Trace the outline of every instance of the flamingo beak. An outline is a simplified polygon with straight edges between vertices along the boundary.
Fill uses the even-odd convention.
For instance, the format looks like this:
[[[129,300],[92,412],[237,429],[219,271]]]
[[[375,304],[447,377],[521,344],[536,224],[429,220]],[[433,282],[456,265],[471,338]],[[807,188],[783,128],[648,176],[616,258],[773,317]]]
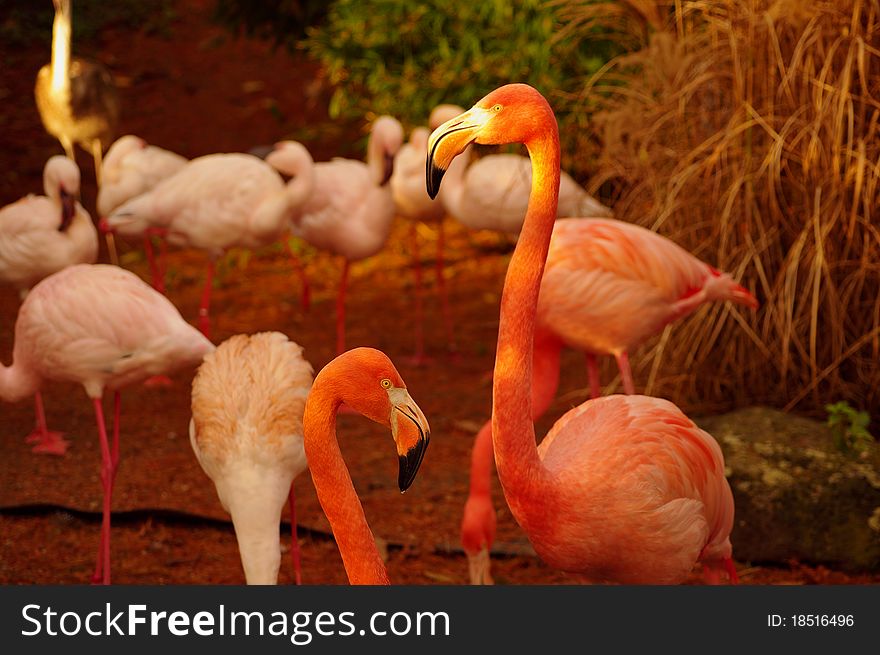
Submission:
[[[731,294],[731,300],[737,303],[748,307],[754,310],[759,309],[759,301],[744,287],[739,284],[735,285]]]
[[[405,492],[412,484],[420,467],[426,450],[430,440],[430,429],[427,419],[421,410],[411,397],[405,388],[396,388],[387,390],[391,401],[391,414],[390,421],[393,437],[396,443],[399,459],[399,476],[398,483],[401,493]]]
[[[62,213],[61,214],[61,223],[59,229],[60,233],[66,231],[76,214],[76,197],[72,194],[69,193],[62,187],[60,191],[60,197]]]
[[[428,142],[428,154],[426,162],[426,181],[427,193],[433,200],[438,195],[443,176],[448,169],[453,159],[465,150],[469,144],[476,140],[478,134],[493,115],[490,111],[479,107],[474,107],[439,126],[430,136]]]
[[[393,173],[394,160],[394,156],[390,154],[386,153],[384,156],[384,164],[383,177],[380,186],[385,186],[389,181]]]

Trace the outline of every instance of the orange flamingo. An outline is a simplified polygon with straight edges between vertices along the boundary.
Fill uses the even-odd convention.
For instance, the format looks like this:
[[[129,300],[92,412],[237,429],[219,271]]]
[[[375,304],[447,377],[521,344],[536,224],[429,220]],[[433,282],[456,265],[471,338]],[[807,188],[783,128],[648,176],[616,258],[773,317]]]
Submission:
[[[696,311],[703,303],[724,299],[756,309],[759,304],[752,294],[726,274],[694,257],[673,242],[645,228],[612,219],[556,219],[538,299],[533,373],[532,418],[536,421],[544,414],[556,393],[560,370],[560,352],[565,345],[586,353],[592,399],[601,395],[597,356],[615,355],[626,394],[635,394],[627,353],[670,323]],[[472,584],[484,584],[491,580],[488,570],[495,520],[489,493],[492,466],[491,425],[487,422],[476,438],[472,458],[471,488],[462,523],[462,542],[469,560]]]
[[[426,170],[428,194],[436,197],[443,174],[455,156],[471,143],[490,144],[524,143],[533,165],[532,186],[524,225],[511,260],[502,295],[497,354],[493,382],[492,436],[498,473],[509,507],[541,558],[551,566],[599,582],[671,584],[683,581],[698,560],[717,578],[722,567],[735,579],[729,535],[733,524],[733,498],[724,473],[723,455],[715,439],[695,426],[674,404],[656,397],[615,395],[588,401],[564,414],[536,449],[532,409],[532,365],[538,297],[557,209],[560,174],[559,132],[552,109],[542,95],[528,85],[512,84],[493,91],[468,111],[439,127],[430,137]]]
[[[214,483],[221,503],[231,515],[247,584],[276,584],[280,564],[279,525],[284,504],[289,502],[292,544],[291,553],[296,584],[302,583],[297,535],[293,481],[307,466],[303,443],[302,420],[306,399],[313,380],[311,364],[303,358],[301,347],[277,331],[250,335],[234,335],[205,357],[192,384],[192,418],[189,429],[192,448],[202,468]]]
[[[307,400],[303,419],[304,445],[310,471],[320,503],[333,530],[350,584],[389,584],[389,578],[338,445],[336,437],[336,415],[343,402],[354,411],[390,428],[395,442],[399,459],[399,487],[402,493],[411,485],[420,466],[429,441],[430,431],[427,419],[411,397],[397,370],[384,353],[370,348],[357,348],[341,354],[325,366],[317,375]]]

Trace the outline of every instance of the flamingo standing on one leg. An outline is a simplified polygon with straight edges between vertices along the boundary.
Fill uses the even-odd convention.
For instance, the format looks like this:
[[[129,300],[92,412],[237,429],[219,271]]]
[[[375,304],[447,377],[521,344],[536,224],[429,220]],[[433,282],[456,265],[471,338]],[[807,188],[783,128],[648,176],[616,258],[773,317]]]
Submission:
[[[28,289],[45,277],[74,264],[93,263],[99,254],[97,233],[88,212],[77,202],[80,186],[80,174],[75,162],[63,156],[56,156],[49,159],[44,168],[44,182],[45,196],[29,195],[12,204],[0,209],[0,280],[16,286],[24,297]],[[38,390],[35,394],[36,428],[25,440],[35,444],[33,452],[60,455],[65,454],[68,445],[61,433],[48,430],[41,395]]]
[[[209,310],[215,260],[227,249],[233,247],[256,248],[271,244],[287,231],[291,214],[311,196],[313,184],[312,159],[306,148],[297,142],[283,142],[265,161],[251,155],[233,153],[209,155],[192,160],[177,173],[161,182],[152,190],[125,203],[108,216],[102,227],[126,235],[140,235],[150,228],[165,235],[170,244],[206,250],[210,257],[199,313],[200,328],[204,334],[210,335]],[[276,169],[288,172],[294,178],[285,184]]]
[[[35,98],[40,117],[46,131],[60,141],[68,157],[75,161],[74,144],[79,144],[93,156],[97,183],[100,189],[102,181],[101,171],[103,146],[107,145],[116,130],[119,114],[119,101],[114,81],[108,70],[99,63],[71,56],[72,14],[71,0],[53,0],[55,11],[53,26],[51,61],[38,72],[35,87]],[[112,263],[118,263],[113,235],[107,235],[106,239]]]
[[[82,264],[67,268],[41,281],[30,292],[21,307],[16,322],[12,367],[0,366],[0,399],[14,402],[38,391],[44,380],[71,381],[81,383],[94,404],[102,453],[103,521],[94,581],[110,584],[110,526],[112,490],[119,460],[119,438],[120,388],[198,362],[214,347],[204,336],[187,324],[169,301],[133,274],[115,266]],[[102,406],[104,390],[114,390],[114,419],[112,444],[108,441]]]
[[[292,233],[318,248],[341,256],[344,261],[337,298],[336,317],[337,355],[345,351],[345,301],[350,263],[375,255],[387,241],[395,214],[394,201],[389,181],[392,174],[394,157],[403,142],[403,129],[397,120],[389,116],[380,116],[373,124],[367,148],[367,162],[339,158],[314,164],[314,191],[302,207],[294,213],[291,225]]]
[[[280,565],[279,524],[284,503],[289,501],[291,519],[292,551],[296,583],[301,583],[293,482],[307,467],[303,441],[303,415],[307,396],[313,381],[313,368],[302,356],[302,348],[279,332],[232,336],[204,359],[192,384],[192,419],[190,423],[190,441],[202,469],[214,481],[221,504],[231,514],[246,578],[248,584],[276,584]]]
[[[320,502],[333,531],[350,584],[389,584],[387,573],[341,453],[336,437],[336,415],[342,404],[380,424],[390,427],[399,459],[398,485],[402,493],[408,489],[417,474],[430,438],[430,429],[426,418],[409,394],[397,370],[384,353],[370,348],[356,348],[335,358],[318,373],[308,397],[303,420],[305,449],[311,476]]]
[[[134,135],[126,135],[116,140],[108,150],[102,164],[102,181],[97,198],[97,209],[100,217],[105,217],[122,204],[154,188],[158,183],[176,173],[185,166],[188,161],[185,157],[153,145]],[[154,258],[151,237],[148,230],[143,237],[152,277],[152,286],[164,294],[165,262],[165,243],[162,239],[162,255],[158,264]]]
[[[493,390],[492,436],[495,459],[507,503],[541,558],[555,568],[582,575],[594,581],[629,583],[676,583],[684,580],[698,560],[714,571],[724,567],[733,572],[729,535],[733,521],[733,499],[724,472],[723,454],[714,438],[694,425],[672,402],[643,396],[611,396],[588,401],[564,414],[536,449],[532,409],[532,368],[539,289],[557,210],[560,173],[560,154],[557,123],[548,102],[531,86],[513,83],[491,92],[471,109],[437,129],[430,138],[427,182],[429,194],[436,196],[443,173],[455,155],[472,142],[487,144],[525,143],[534,171],[526,218],[507,274],[502,299]]]
[[[394,159],[394,169],[390,181],[397,213],[410,221],[412,256],[412,265],[415,277],[416,349],[411,361],[416,367],[428,362],[424,353],[422,279],[421,258],[419,252],[418,225],[421,222],[437,224],[438,233],[436,263],[436,273],[444,326],[449,352],[456,352],[456,348],[444,272],[444,221],[446,211],[440,200],[430,198],[425,190],[424,173],[428,138],[432,130],[463,111],[455,105],[439,105],[432,112],[429,118],[430,130],[419,126],[411,132],[409,142],[401,147]],[[452,167],[467,167],[467,158],[463,155],[455,160]]]

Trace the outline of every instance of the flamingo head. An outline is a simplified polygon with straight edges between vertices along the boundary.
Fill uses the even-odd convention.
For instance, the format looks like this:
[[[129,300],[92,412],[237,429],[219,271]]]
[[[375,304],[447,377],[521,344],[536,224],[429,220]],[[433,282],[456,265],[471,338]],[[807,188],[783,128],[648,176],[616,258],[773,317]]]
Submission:
[[[461,539],[462,545],[469,562],[471,584],[492,584],[492,579],[490,573],[489,553],[494,542],[496,533],[496,514],[489,495],[472,492],[465,505],[461,529]]]
[[[371,128],[371,142],[375,142],[382,156],[379,185],[384,186],[388,183],[393,173],[394,158],[402,146],[404,139],[404,133],[401,123],[391,116],[383,115],[376,119]]]
[[[704,285],[706,293],[708,299],[712,300],[729,301],[746,306],[753,310],[759,309],[759,303],[755,296],[744,287],[735,281],[730,274],[718,270],[710,266],[710,275],[707,279]]]
[[[370,419],[391,429],[399,459],[399,487],[402,493],[410,487],[418,471],[430,439],[430,428],[426,417],[410,395],[397,369],[384,353],[370,348],[357,348],[342,354],[335,360],[344,366],[344,386],[341,391],[342,400],[354,410]]]
[[[61,217],[59,231],[65,232],[76,214],[76,206],[80,188],[80,171],[73,161],[64,156],[58,155],[49,159],[44,169],[44,188],[47,196],[54,200],[60,205]]]
[[[437,196],[442,178],[454,158],[461,153],[472,143],[495,145],[511,143],[523,143],[527,145],[537,138],[547,133],[547,126],[550,121],[555,126],[555,117],[548,103],[539,92],[529,85],[521,84],[509,84],[492,91],[469,110],[447,121],[435,129],[429,140],[426,167],[426,179],[428,195],[433,199]]]

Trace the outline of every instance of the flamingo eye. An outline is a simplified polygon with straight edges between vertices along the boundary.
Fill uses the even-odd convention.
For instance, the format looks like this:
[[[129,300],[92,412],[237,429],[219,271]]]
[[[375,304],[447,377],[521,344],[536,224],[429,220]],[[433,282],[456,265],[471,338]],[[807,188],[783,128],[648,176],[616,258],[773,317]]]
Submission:
[[[502,107],[502,105],[500,104],[495,104],[491,109],[492,111],[497,112],[501,111]]]
[[[386,389],[390,389],[392,387],[392,383],[391,380],[386,378],[381,381],[381,386]]]

